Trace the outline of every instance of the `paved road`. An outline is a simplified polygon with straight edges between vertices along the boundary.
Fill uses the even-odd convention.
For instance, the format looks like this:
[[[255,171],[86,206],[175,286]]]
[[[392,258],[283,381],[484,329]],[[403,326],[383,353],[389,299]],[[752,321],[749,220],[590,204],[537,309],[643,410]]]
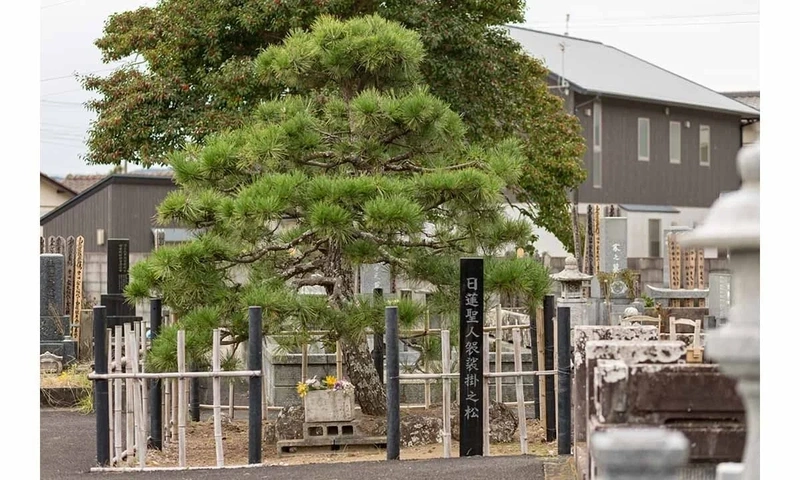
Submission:
[[[41,480],[79,480],[145,478],[153,480],[182,479],[200,480],[240,478],[279,480],[347,480],[351,479],[384,480],[434,479],[439,480],[544,480],[542,460],[529,456],[495,457],[483,457],[386,462],[364,462],[287,466],[259,467],[238,469],[124,473],[89,473],[90,468],[95,465],[95,424],[93,416],[65,410],[44,410],[40,411],[41,456],[40,461]]]

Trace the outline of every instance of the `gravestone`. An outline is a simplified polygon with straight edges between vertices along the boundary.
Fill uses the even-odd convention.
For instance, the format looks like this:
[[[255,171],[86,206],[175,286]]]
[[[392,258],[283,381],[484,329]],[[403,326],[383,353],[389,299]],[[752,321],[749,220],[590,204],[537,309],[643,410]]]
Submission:
[[[372,293],[379,288],[382,292],[387,293],[391,291],[391,277],[389,265],[380,263],[376,264],[365,264],[360,266],[360,293]]]
[[[600,219],[600,227],[601,231],[600,240],[601,244],[600,255],[600,271],[608,273],[616,273],[627,268],[627,217],[605,217]],[[616,279],[609,286],[609,296],[613,299],[620,299],[627,298],[628,287],[622,280]]]
[[[600,224],[601,232],[600,239],[601,245],[600,268],[601,272],[607,272],[614,273],[627,268],[627,217],[605,217],[600,219]]]
[[[64,288],[65,262],[64,255],[58,254],[41,254],[40,259],[40,354],[49,353],[62,357],[64,365],[71,363],[76,359],[77,343],[70,337],[70,317],[64,314]]]
[[[109,239],[107,243],[107,294],[101,294],[100,304],[106,308],[108,327],[135,321],[135,307],[126,302],[123,292],[128,283],[129,267],[129,239]]]
[[[121,294],[128,283],[129,263],[129,239],[109,239],[107,245],[107,294]]]
[[[715,317],[718,322],[723,323],[728,319],[731,302],[731,275],[724,273],[711,273],[709,276],[709,315]]]

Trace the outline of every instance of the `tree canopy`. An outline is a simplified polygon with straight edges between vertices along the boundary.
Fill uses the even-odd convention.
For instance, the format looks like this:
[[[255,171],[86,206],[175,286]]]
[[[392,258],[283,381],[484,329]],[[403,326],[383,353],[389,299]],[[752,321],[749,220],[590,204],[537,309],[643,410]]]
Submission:
[[[431,92],[463,117],[465,139],[490,145],[515,136],[524,159],[513,195],[531,205],[523,211],[534,223],[554,233],[566,246],[572,245],[566,191],[579,185],[585,178],[581,157],[584,148],[578,121],[563,109],[562,100],[548,92],[544,80],[547,71],[538,60],[528,57],[508,35],[502,25],[523,21],[522,0],[481,1],[333,0],[162,0],[156,5],[110,16],[102,37],[95,42],[107,62],[133,58],[131,66],[118,69],[106,77],[88,75],[82,80],[85,88],[101,95],[88,105],[98,116],[89,133],[87,161],[94,164],[119,164],[124,161],[144,166],[167,163],[166,153],[246,123],[260,100],[280,93],[278,82],[261,82],[253,60],[264,49],[281,43],[293,28],[308,28],[319,15],[327,14],[344,19],[366,14],[378,14],[417,32],[427,54],[420,62],[419,72]]]

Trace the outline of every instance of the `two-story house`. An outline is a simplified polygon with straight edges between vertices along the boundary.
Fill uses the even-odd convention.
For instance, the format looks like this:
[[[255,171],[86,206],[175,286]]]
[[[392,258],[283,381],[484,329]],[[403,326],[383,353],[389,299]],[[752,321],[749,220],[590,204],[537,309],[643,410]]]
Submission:
[[[743,120],[759,119],[759,111],[749,106],[613,47],[598,42],[510,26],[509,33],[528,54],[543,61],[548,70],[551,91],[563,95],[565,108],[580,119],[587,148],[583,159],[588,177],[576,192],[579,213],[585,214],[587,205],[616,205],[628,220],[628,257],[661,257],[663,228],[673,226],[694,226],[703,221],[711,205],[721,193],[737,189],[739,181],[735,163],[736,155],[742,144]],[[567,255],[562,244],[549,232],[540,231],[538,249],[556,258]]]

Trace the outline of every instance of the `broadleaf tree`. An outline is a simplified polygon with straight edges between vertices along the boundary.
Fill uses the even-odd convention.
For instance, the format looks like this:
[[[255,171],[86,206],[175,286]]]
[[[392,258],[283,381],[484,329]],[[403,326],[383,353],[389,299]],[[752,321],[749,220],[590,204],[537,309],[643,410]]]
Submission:
[[[107,76],[92,74],[83,77],[83,87],[97,95],[87,106],[98,115],[89,132],[86,161],[93,164],[137,164],[145,167],[166,163],[165,153],[226,129],[241,127],[261,99],[278,93],[278,85],[260,82],[252,61],[262,49],[280,43],[293,28],[306,28],[322,13],[345,19],[366,14],[377,14],[418,32],[427,53],[419,69],[431,93],[448,103],[463,119],[469,141],[493,144],[512,136],[519,138],[525,159],[519,182],[512,192],[521,203],[521,213],[535,224],[551,232],[570,249],[573,243],[566,190],[578,187],[586,176],[582,161],[584,146],[580,125],[574,116],[564,111],[562,100],[548,91],[545,79],[547,71],[539,60],[529,57],[508,34],[504,25],[524,22],[523,0],[499,0],[491,2],[468,0],[417,1],[399,0],[160,0],[155,6],[111,15],[97,44],[105,63],[131,59],[131,66],[122,67]]]
[[[133,266],[126,294],[133,300],[159,294],[182,320],[158,339],[169,347],[158,347],[166,356],[176,328],[204,330],[194,336],[193,356],[202,357],[210,346],[207,331],[221,326],[227,343],[239,344],[247,335],[245,312],[250,304],[264,308],[264,332],[329,330],[328,342],[341,341],[347,375],[356,387],[356,399],[366,414],[385,413],[385,392],[370,358],[364,334],[366,326],[379,330],[383,312],[357,295],[355,269],[359,264],[386,263],[402,276],[453,290],[454,260],[461,254],[495,255],[511,248],[527,246],[531,238],[529,223],[505,216],[503,191],[519,183],[525,161],[522,144],[512,137],[487,147],[469,142],[462,118],[423,84],[419,70],[425,52],[418,33],[372,14],[343,21],[326,15],[316,19],[310,30],[294,29],[282,44],[269,47],[256,58],[254,70],[263,82],[283,93],[260,102],[241,127],[220,132],[167,154],[179,188],[168,195],[157,210],[160,222],[187,226],[198,234],[189,243],[157,249],[151,256]],[[519,268],[520,286],[541,296],[543,286]],[[498,269],[498,290],[508,289],[510,269]],[[301,287],[324,287],[324,295],[300,295]],[[171,358],[163,358],[152,365],[171,366]]]

